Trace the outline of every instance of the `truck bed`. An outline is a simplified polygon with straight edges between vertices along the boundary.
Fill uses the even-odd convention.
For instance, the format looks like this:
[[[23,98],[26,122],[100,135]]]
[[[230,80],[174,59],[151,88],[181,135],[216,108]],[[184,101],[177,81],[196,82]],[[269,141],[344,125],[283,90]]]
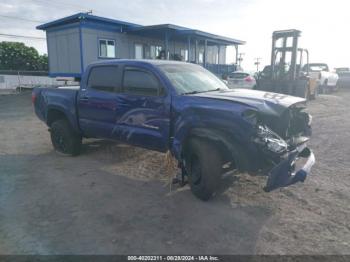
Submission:
[[[50,121],[50,117],[49,112],[53,112],[57,108],[64,108],[67,117],[73,128],[80,132],[77,115],[78,116],[77,108],[76,104],[79,87],[73,86],[61,88],[62,87],[54,88],[34,88],[32,96],[35,112],[39,118],[43,121],[47,123]]]

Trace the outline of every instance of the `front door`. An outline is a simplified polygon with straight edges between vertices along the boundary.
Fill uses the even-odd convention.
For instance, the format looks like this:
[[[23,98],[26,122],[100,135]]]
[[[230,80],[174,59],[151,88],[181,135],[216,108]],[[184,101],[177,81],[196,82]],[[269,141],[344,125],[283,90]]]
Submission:
[[[128,66],[123,69],[122,91],[118,98],[117,123],[114,130],[113,136],[126,142],[126,143],[144,147],[154,150],[164,152],[168,149],[169,137],[170,101],[170,97],[156,75],[151,71],[141,67]]]

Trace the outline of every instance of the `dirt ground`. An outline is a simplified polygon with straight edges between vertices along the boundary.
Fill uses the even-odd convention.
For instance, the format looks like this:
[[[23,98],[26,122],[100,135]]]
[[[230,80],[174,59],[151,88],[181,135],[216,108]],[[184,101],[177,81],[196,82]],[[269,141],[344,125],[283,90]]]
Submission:
[[[0,254],[169,254],[350,254],[350,92],[341,91],[332,95],[323,95],[309,104],[309,110],[314,117],[311,146],[315,153],[317,161],[311,175],[304,184],[299,184],[270,193],[263,193],[265,178],[240,175],[225,193],[208,202],[202,202],[193,196],[188,187],[180,188],[173,186],[171,192],[165,165],[165,155],[111,142],[91,140],[85,141],[82,155],[74,158],[57,155],[52,148],[46,126],[36,118],[31,107],[30,94],[0,95]]]

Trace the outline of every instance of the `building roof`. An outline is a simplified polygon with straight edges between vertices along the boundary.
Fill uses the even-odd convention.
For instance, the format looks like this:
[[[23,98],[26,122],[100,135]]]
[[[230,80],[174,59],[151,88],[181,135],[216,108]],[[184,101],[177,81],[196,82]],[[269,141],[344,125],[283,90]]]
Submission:
[[[101,17],[93,15],[86,13],[78,13],[71,16],[66,17],[50,22],[37,26],[36,28],[40,30],[48,30],[48,29],[63,25],[71,24],[72,23],[79,22],[83,20],[87,21],[105,23],[111,25],[123,26],[130,27],[140,27],[141,25],[136,24],[122,21],[108,18]]]
[[[245,44],[245,41],[235,39],[223,36],[221,36],[202,31],[185,27],[180,26],[172,24],[161,24],[157,25],[144,26],[129,28],[126,32],[143,35],[162,35],[167,32],[171,35],[172,34],[177,36],[186,38],[187,36],[200,38],[201,39],[207,39],[211,41],[226,45],[241,45]]]
[[[86,13],[77,13],[77,14],[60,19],[47,23],[35,27],[40,30],[49,30],[56,27],[70,24],[78,22],[85,21],[96,23],[103,24],[110,26],[115,26],[122,27],[123,31],[131,34],[135,34],[143,36],[164,37],[165,34],[168,33],[170,37],[175,36],[178,38],[185,40],[189,37],[194,37],[201,40],[207,39],[208,40],[215,44],[230,45],[242,45],[246,43],[243,41],[223,36],[221,36],[198,30],[180,26],[172,24],[164,24],[144,26],[137,24],[122,21],[108,18],[101,17],[93,15]]]

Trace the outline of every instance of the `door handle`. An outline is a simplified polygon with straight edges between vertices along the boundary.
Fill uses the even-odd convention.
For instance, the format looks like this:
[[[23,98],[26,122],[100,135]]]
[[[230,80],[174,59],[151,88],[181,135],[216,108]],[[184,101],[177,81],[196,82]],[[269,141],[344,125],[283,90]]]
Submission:
[[[83,101],[88,101],[89,99],[89,97],[85,96],[80,97],[80,100]]]

